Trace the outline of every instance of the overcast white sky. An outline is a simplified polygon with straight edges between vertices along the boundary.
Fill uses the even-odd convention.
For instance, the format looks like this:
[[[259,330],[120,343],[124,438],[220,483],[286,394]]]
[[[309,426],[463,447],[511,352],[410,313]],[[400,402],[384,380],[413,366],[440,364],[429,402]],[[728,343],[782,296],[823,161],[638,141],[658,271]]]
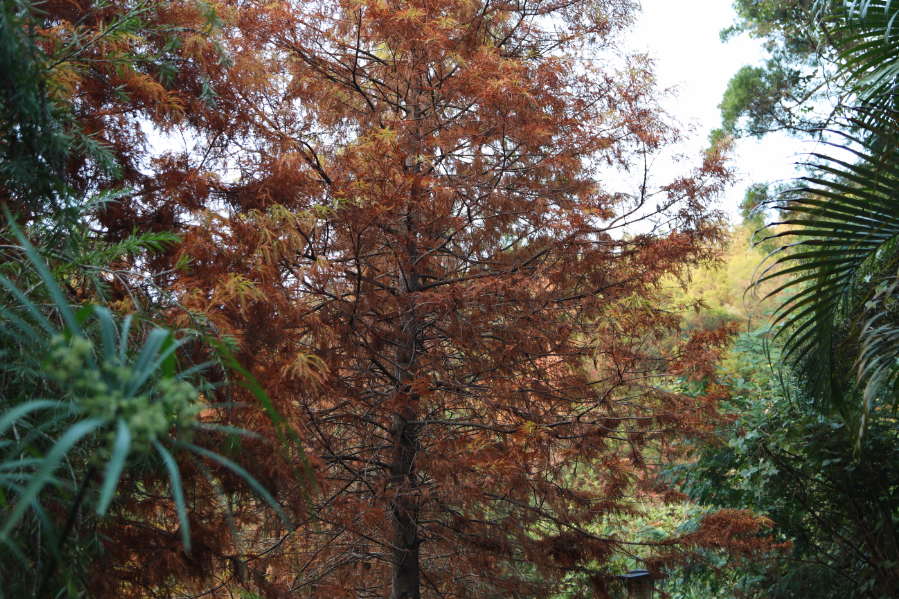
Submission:
[[[760,43],[744,35],[725,44],[719,40],[719,31],[733,23],[736,18],[730,0],[642,0],[643,11],[634,30],[627,37],[626,45],[635,50],[646,51],[657,60],[656,66],[660,85],[664,87],[676,86],[680,89],[676,98],[668,102],[668,111],[682,122],[694,122],[699,126],[693,140],[697,150],[707,146],[708,133],[720,124],[719,104],[731,76],[743,65],[760,63],[764,56]],[[813,147],[806,142],[781,135],[771,135],[761,142],[742,140],[738,146],[736,164],[742,178],[728,193],[724,203],[728,212],[735,215],[746,188],[751,183],[789,179],[793,172],[793,163],[799,159],[796,154],[810,151]]]

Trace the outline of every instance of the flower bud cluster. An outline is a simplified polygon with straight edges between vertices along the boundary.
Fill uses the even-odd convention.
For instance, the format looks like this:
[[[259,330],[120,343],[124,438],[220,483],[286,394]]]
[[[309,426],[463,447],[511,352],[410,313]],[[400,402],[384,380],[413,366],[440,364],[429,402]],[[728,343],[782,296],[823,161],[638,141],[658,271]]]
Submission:
[[[171,378],[153,379],[154,385],[142,385],[138,393],[127,393],[128,382],[141,375],[119,360],[95,361],[90,358],[94,353],[93,342],[77,335],[69,340],[57,335],[52,341],[52,348],[45,372],[68,391],[79,410],[89,417],[96,417],[113,424],[121,417],[129,428],[132,438],[132,448],[139,451],[148,449],[153,440],[171,430],[173,426],[184,428],[190,425],[201,409],[197,402],[197,392],[189,383]],[[109,431],[109,448],[115,436],[114,429]]]

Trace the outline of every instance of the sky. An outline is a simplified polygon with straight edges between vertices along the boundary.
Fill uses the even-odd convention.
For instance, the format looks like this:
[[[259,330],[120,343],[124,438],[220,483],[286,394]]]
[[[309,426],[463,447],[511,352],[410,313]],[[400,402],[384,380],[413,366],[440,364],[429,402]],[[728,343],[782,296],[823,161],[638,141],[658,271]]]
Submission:
[[[698,151],[706,147],[709,132],[720,125],[720,112],[718,107],[730,77],[746,64],[760,64],[765,55],[760,42],[744,35],[722,44],[718,33],[737,19],[729,0],[642,0],[643,11],[633,31],[627,36],[625,45],[634,51],[644,51],[656,59],[657,76],[661,87],[678,86],[677,95],[666,102],[667,111],[683,123],[694,123],[697,127],[690,144]],[[762,141],[742,140],[738,143],[735,164],[740,176],[736,185],[727,192],[722,207],[735,217],[747,186],[755,182],[773,182],[791,178],[794,163],[813,148],[809,143],[782,135],[769,135]]]

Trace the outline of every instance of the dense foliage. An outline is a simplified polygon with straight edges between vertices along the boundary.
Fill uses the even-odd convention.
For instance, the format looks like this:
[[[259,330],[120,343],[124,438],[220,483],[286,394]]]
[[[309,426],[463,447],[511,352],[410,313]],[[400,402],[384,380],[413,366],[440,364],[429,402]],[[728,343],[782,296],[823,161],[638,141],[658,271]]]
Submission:
[[[755,285],[768,285],[759,295],[775,302],[772,326],[741,335],[727,364],[731,378],[733,419],[716,442],[696,444],[694,457],[670,473],[704,509],[741,506],[772,518],[776,540],[790,545],[755,564],[736,564],[720,597],[862,597],[877,599],[899,596],[899,485],[896,404],[896,354],[894,302],[896,255],[895,115],[892,111],[896,41],[890,30],[897,10],[888,1],[815,2],[815,34],[826,38],[817,51],[833,60],[834,72],[830,101],[846,119],[832,121],[825,137],[848,150],[839,155],[827,149],[814,156],[815,162],[797,185],[769,196],[761,185],[751,188],[746,200],[750,219],[773,207],[780,220],[755,236],[765,244],[791,242],[778,250],[770,264],[761,267]],[[743,16],[757,25],[769,23],[772,29],[756,29],[767,36],[776,31],[787,41],[795,20],[781,20],[795,2],[770,2],[769,11],[747,11]],[[694,585],[709,589],[714,574],[700,566]],[[746,98],[767,93],[745,87]],[[793,133],[803,133],[802,125],[786,124]],[[726,97],[723,117],[728,121]]]
[[[714,202],[731,178],[726,134],[674,181],[657,182],[648,166],[682,139],[661,107],[649,59],[619,49],[637,6],[628,0],[501,2],[396,1],[197,2],[170,0],[29,3],[3,0],[0,24],[0,276],[0,509],[0,592],[9,596],[494,597],[603,596],[618,592],[616,575],[638,564],[670,573],[666,588],[677,597],[897,597],[897,540],[895,258],[893,55],[890,2],[738,1],[735,28],[765,39],[772,60],[737,73],[720,108],[729,135],[817,132],[837,115],[859,163],[819,156],[820,166],[791,196],[761,184],[751,188],[730,243],[746,242],[773,205],[782,219],[750,254],[734,244],[717,271],[728,235]],[[762,301],[743,295],[755,265],[789,234],[798,238],[755,282]],[[752,328],[772,302],[782,304],[772,328],[744,333],[728,356],[736,319]]]
[[[647,59],[618,53],[615,41],[633,17],[630,2],[505,4],[397,3],[206,4],[186,2],[10,3],[3,4],[3,200],[9,211],[4,222],[4,446],[4,591],[13,595],[170,596],[190,592],[322,595],[547,595],[578,570],[598,593],[615,583],[615,557],[632,551],[620,522],[637,507],[630,494],[651,487],[643,454],[664,455],[674,438],[707,430],[720,396],[716,386],[699,395],[662,391],[652,383],[660,374],[708,378],[728,332],[697,331],[673,347],[660,342],[679,326],[664,284],[715,258],[722,223],[710,205],[729,178],[724,145],[706,154],[693,173],[659,186],[641,166],[681,137],[658,106]],[[699,547],[722,543],[722,530],[743,530],[723,543],[751,554],[761,521],[736,510],[681,538],[641,540],[661,565]],[[605,173],[633,170],[635,183],[614,188]],[[234,387],[224,361],[238,369],[248,388]],[[230,361],[232,348],[249,372]]]
[[[195,518],[185,501],[185,488],[202,484],[216,489],[222,502],[205,508],[221,514],[234,512],[225,499],[263,500],[279,511],[270,493],[233,459],[245,431],[221,424],[227,405],[215,403],[215,394],[227,388],[228,347],[214,348],[215,339],[202,325],[176,327],[163,313],[177,307],[146,265],[178,239],[172,232],[132,229],[114,239],[106,238],[96,230],[96,217],[127,192],[115,186],[79,185],[71,165],[82,165],[115,180],[120,172],[113,150],[95,139],[69,86],[84,72],[100,77],[107,66],[120,75],[152,60],[152,53],[128,52],[131,41],[173,28],[152,24],[147,5],[118,10],[105,4],[95,8],[102,20],[83,19],[74,29],[41,30],[54,22],[26,3],[3,2],[0,45],[3,83],[0,198],[2,202],[0,263],[0,494],[3,516],[0,532],[0,597],[80,596],[105,592],[95,566],[128,549],[114,538],[116,524],[143,531],[157,529],[189,552],[197,536],[190,531]],[[125,106],[131,98],[120,88],[118,106]],[[226,497],[221,485],[231,486]]]
[[[734,348],[739,360],[733,367],[735,393],[731,400],[734,419],[721,433],[720,440],[698,446],[695,461],[675,468],[670,472],[695,501],[709,510],[741,506],[772,518],[777,541],[788,545],[757,564],[743,564],[726,578],[728,585],[746,597],[864,597],[874,599],[896,596],[899,567],[899,470],[896,465],[899,424],[891,414],[873,422],[863,442],[864,460],[855,454],[856,435],[839,417],[829,417],[787,391],[802,393],[804,388],[771,371],[770,361],[780,356],[771,353],[769,328],[742,335]],[[693,585],[707,584],[716,577],[700,567]]]
[[[813,155],[819,162],[799,186],[770,201],[783,217],[774,239],[790,239],[774,262],[775,272],[762,272],[757,282],[778,281],[773,293],[790,292],[791,296],[778,308],[774,322],[782,327],[775,336],[785,344],[784,358],[802,380],[802,387],[811,402],[820,402],[825,410],[836,409],[861,438],[875,411],[898,405],[893,384],[896,377],[892,293],[895,286],[894,267],[898,212],[895,195],[895,142],[896,122],[890,93],[885,93],[897,41],[890,36],[891,9],[888,2],[849,2],[831,9],[834,15],[829,21],[847,19],[837,30],[846,36],[838,45],[843,71],[850,74],[846,89],[865,103],[830,133],[834,146],[843,145],[856,162],[824,153]],[[830,4],[820,3],[822,10],[830,9]]]

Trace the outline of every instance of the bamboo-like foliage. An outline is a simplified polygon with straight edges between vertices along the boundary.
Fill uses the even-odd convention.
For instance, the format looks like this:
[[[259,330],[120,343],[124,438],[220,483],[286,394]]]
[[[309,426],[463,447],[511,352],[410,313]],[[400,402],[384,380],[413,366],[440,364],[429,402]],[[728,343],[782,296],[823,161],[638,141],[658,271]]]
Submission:
[[[128,197],[127,191],[95,180],[120,174],[114,149],[86,132],[68,93],[83,76],[103,77],[103,71],[134,80],[149,66],[165,67],[171,44],[153,44],[181,29],[158,19],[158,5],[139,1],[117,11],[107,3],[95,4],[78,23],[65,23],[65,8],[48,18],[29,3],[11,0],[0,7],[0,201],[4,206],[0,236],[0,583],[0,597],[82,596],[92,584],[91,572],[113,549],[106,535],[112,522],[129,522],[180,540],[181,550],[190,553],[196,537],[197,506],[189,501],[191,488],[206,486],[217,503],[203,508],[232,524],[219,534],[240,549],[229,499],[240,489],[247,501],[268,504],[273,516],[287,519],[269,491],[237,461],[241,441],[257,440],[253,433],[222,423],[218,417],[231,407],[215,404],[217,386],[206,380],[213,372],[221,383],[230,370],[240,370],[224,344],[214,351],[200,325],[175,327],[162,314],[173,309],[170,296],[145,269],[149,260],[179,239],[173,232],[130,229],[113,242],[96,234],[96,215]],[[278,417],[257,383],[253,395],[276,421]],[[160,84],[147,80],[114,90],[120,95]],[[79,186],[77,173],[87,167],[96,175],[93,182]],[[136,509],[151,496],[153,509]],[[251,387],[256,381],[245,370],[242,375]]]

